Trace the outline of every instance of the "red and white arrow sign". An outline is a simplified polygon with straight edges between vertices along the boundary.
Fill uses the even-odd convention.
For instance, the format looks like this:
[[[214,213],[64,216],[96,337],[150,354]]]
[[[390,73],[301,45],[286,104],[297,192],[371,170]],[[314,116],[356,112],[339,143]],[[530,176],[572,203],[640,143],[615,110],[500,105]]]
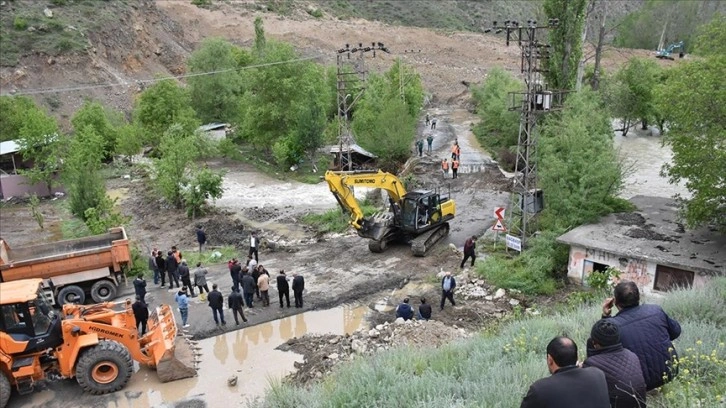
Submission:
[[[502,232],[506,231],[506,229],[503,224],[501,219],[498,219],[495,224],[492,228],[492,230],[497,231],[502,231]]]
[[[499,220],[503,220],[504,219],[505,209],[504,207],[497,207],[494,212],[495,217]]]

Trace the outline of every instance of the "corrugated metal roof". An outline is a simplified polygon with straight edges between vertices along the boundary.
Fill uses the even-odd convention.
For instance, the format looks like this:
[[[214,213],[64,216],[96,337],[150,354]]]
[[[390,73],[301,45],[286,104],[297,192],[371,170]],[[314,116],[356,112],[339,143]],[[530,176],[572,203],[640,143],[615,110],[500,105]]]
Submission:
[[[3,155],[15,153],[20,151],[21,150],[20,145],[15,141],[17,140],[10,140],[8,141],[0,142],[0,155]]]

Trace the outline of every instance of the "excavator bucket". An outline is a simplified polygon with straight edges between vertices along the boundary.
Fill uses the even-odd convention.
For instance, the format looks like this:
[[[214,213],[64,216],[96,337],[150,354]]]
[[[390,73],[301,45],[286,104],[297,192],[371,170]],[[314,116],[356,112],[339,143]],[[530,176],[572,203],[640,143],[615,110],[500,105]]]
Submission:
[[[158,377],[163,383],[196,376],[196,364],[194,350],[191,343],[184,336],[179,336],[173,312],[169,305],[161,305],[155,309],[148,320],[149,326],[147,333],[141,340],[142,345],[153,357]]]
[[[363,219],[362,228],[358,230],[358,235],[364,238],[371,239],[375,241],[379,241],[387,234],[390,229],[390,225],[392,221],[392,215],[389,213],[377,213]]]

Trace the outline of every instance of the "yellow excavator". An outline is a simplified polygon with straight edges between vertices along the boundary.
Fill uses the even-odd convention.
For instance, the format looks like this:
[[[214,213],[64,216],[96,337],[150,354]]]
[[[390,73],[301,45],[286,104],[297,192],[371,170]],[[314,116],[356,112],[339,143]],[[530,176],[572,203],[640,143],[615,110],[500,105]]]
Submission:
[[[31,393],[37,381],[70,378],[75,378],[84,391],[96,395],[118,391],[126,385],[133,372],[133,360],[156,369],[159,378],[163,382],[196,376],[194,350],[187,340],[177,336],[177,328],[172,309],[167,305],[158,306],[149,316],[147,333],[139,335],[130,300],[122,302],[108,302],[90,305],[64,304],[60,313],[53,309],[47,295],[42,288],[42,279],[28,279],[0,283],[0,408],[5,407],[14,388],[19,394]]]
[[[383,252],[391,242],[404,242],[410,244],[414,256],[424,256],[428,249],[449,233],[449,221],[455,217],[456,203],[449,197],[443,197],[436,191],[418,190],[406,192],[403,182],[394,175],[380,170],[375,172],[369,171],[327,171],[324,177],[341,208],[350,215],[349,224],[356,229],[359,236],[369,239],[369,249],[373,252]],[[378,213],[366,218],[354,194],[355,186],[370,188],[380,188],[388,193],[390,211]]]

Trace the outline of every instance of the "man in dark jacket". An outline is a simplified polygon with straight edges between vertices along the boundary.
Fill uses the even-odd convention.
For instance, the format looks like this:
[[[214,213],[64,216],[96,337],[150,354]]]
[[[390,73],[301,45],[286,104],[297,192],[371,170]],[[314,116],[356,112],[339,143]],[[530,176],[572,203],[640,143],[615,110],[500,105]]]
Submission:
[[[226,325],[223,312],[223,295],[219,292],[217,284],[213,284],[212,290],[208,295],[208,299],[209,305],[212,309],[214,321],[218,325],[220,324],[220,320],[222,325]]]
[[[197,230],[196,231],[197,241],[199,244],[199,251],[201,254],[203,247],[203,245],[206,243],[207,239],[203,226],[198,226]]]
[[[614,288],[614,297],[606,299],[603,305],[603,318],[610,317],[613,305],[619,309],[618,314],[610,319],[619,327],[622,346],[633,352],[638,356],[645,381],[647,390],[655,389],[675,378],[678,372],[677,366],[673,364],[677,356],[672,340],[677,339],[681,333],[681,328],[679,323],[668,316],[660,306],[649,304],[639,305],[639,290],[636,284],[630,281],[622,281]]]
[[[248,273],[243,273],[241,281],[242,289],[243,294],[245,302],[248,308],[253,308],[253,299],[255,291],[256,285],[252,276]]]
[[[598,369],[592,367],[580,368],[576,365],[577,361],[577,346],[572,340],[566,337],[556,337],[547,345],[547,363],[551,376],[539,380],[531,385],[521,404],[521,408],[609,408],[608,387],[604,373]]]
[[[451,302],[452,306],[456,306],[453,296],[456,286],[456,279],[452,276],[450,271],[447,271],[441,282],[442,288],[442,295],[440,305],[440,310],[443,310],[445,305],[445,301],[447,298]]]
[[[146,332],[147,328],[147,322],[149,317],[149,313],[147,304],[138,296],[136,296],[136,301],[132,306],[132,310],[135,318],[139,337],[143,336]]]
[[[172,288],[174,287],[174,283],[176,283],[177,288],[181,288],[177,274],[178,263],[172,251],[169,251],[167,255],[166,262],[166,270],[168,274],[169,280],[169,287]]]
[[[409,303],[409,298],[405,298],[402,303],[397,306],[396,311],[396,318],[402,318],[405,320],[409,320],[413,318],[413,310]]]
[[[156,260],[157,250],[158,249],[154,248],[151,253],[148,259],[148,265],[149,269],[152,273],[153,279],[154,284],[157,285],[159,284],[160,275],[160,271],[157,265]]]
[[[147,283],[146,282],[141,274],[138,274],[134,280],[133,282],[136,296],[141,299],[142,302],[145,302],[146,288]]]
[[[193,289],[194,287],[191,281],[190,269],[187,265],[186,260],[182,259],[181,264],[178,266],[177,270],[182,282],[182,285],[188,287],[190,291],[191,297],[196,297]]]
[[[241,276],[242,271],[242,267],[238,260],[234,258],[233,257],[232,264],[230,267],[230,275],[232,279],[234,289],[239,289],[239,284]]]
[[[163,254],[161,250],[157,250],[156,255],[155,261],[160,274],[161,286],[159,287],[164,288],[165,288],[166,273],[166,262]],[[170,283],[171,285],[171,280]]]
[[[587,349],[587,358],[583,363],[583,367],[594,367],[600,369],[606,376],[611,408],[640,408],[646,406],[646,387],[638,357],[631,351],[622,347],[618,326],[609,319],[602,319],[595,323],[591,331],[591,336],[588,340]]]
[[[477,237],[473,236],[468,239],[465,242],[463,250],[464,250],[464,257],[459,267],[463,269],[466,262],[471,257],[471,267],[473,267],[475,262],[476,256],[476,243]]]
[[[256,264],[251,266],[249,262],[248,264],[248,272],[252,277],[255,283],[255,292],[257,299],[257,300],[261,300],[260,290],[258,285],[258,281],[260,273],[258,269]],[[251,256],[248,260],[252,260]]]
[[[297,308],[302,308],[303,306],[304,277],[300,275],[295,272],[293,274],[292,288],[294,296],[295,306]]]
[[[280,270],[278,275],[276,279],[279,299],[280,308],[283,308],[283,297],[286,299],[287,307],[290,308],[289,291],[289,284],[284,270]]]
[[[243,296],[239,293],[239,289],[232,288],[232,292],[228,297],[228,308],[232,311],[233,315],[236,325],[240,325],[239,324],[238,314],[244,322],[248,322],[243,312]]]
[[[418,319],[421,320],[428,320],[431,318],[432,314],[432,309],[430,304],[426,303],[426,300],[423,296],[421,299],[421,303],[418,310]]]

